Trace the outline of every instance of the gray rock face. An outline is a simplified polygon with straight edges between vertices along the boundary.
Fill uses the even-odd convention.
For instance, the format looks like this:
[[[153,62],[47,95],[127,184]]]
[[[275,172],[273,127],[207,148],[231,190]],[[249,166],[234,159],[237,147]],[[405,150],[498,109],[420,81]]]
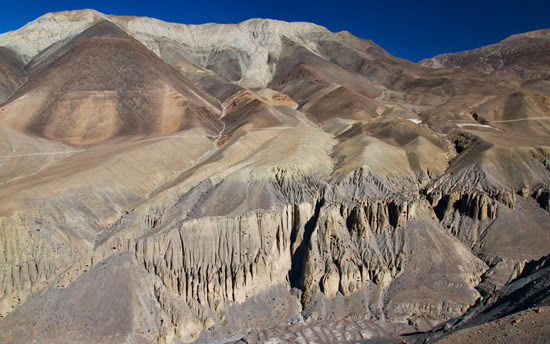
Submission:
[[[478,54],[499,48],[495,46],[416,64],[393,57],[373,42],[311,24],[252,19],[235,25],[189,25],[166,23],[150,18],[118,17],[89,10],[47,14],[18,30],[0,35],[0,204],[0,337],[5,342],[155,342],[159,343],[266,342],[397,340],[405,333],[427,330],[461,314],[518,276],[528,262],[547,255],[550,244],[548,190],[550,183],[550,84],[545,76],[550,64],[544,59],[531,64],[529,42],[547,46],[545,31],[518,35],[502,42],[504,67],[479,74]]]
[[[23,68],[24,64],[19,60],[18,56],[8,49],[1,47],[0,52],[0,103],[4,102],[22,85],[26,78]]]
[[[462,52],[451,54],[444,54],[420,61],[420,64],[433,68],[464,68],[481,73],[505,76],[509,78],[516,78],[523,80],[542,78],[548,77],[548,71],[544,71],[544,68],[549,62],[550,43],[548,42],[550,35],[550,29],[543,29],[522,34],[514,35],[498,43],[469,51]]]

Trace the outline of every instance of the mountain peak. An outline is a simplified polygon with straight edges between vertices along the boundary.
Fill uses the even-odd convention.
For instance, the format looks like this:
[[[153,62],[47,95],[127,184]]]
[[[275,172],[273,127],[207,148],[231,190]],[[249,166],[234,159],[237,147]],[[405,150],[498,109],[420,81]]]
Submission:
[[[215,132],[220,123],[216,123],[217,102],[187,81],[184,77],[113,22],[102,19],[72,38],[52,45],[33,58],[25,68],[29,78],[23,86],[17,89],[4,108],[11,114],[16,114],[21,107],[28,109],[17,116],[7,116],[2,122],[7,126],[59,141],[78,145],[96,143],[119,136],[156,135],[197,127],[208,132]],[[166,105],[159,109],[157,103]]]
[[[497,43],[475,49],[454,53],[441,54],[431,58],[420,61],[419,63],[425,66],[433,68],[462,68],[484,74],[508,74],[520,79],[534,79],[548,76],[547,72],[542,72],[547,64],[550,60],[550,29],[543,29],[510,36]]]

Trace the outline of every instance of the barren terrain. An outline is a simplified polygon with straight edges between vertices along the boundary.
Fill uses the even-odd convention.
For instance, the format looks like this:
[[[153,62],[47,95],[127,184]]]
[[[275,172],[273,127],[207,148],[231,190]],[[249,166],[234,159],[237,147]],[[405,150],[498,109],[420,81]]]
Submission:
[[[253,19],[237,24],[184,25],[142,17],[120,17],[84,10],[46,14],[17,30],[0,35],[0,342],[13,343],[243,343],[419,343],[548,342],[548,259],[550,244],[550,41],[549,29],[515,35],[497,44],[414,63],[392,56],[375,43],[344,32],[335,33],[315,24]]]

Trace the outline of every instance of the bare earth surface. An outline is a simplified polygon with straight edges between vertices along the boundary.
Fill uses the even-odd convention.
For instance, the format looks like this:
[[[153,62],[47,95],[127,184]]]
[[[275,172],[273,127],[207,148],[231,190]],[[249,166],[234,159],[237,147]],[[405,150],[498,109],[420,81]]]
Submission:
[[[544,308],[536,308],[511,315],[487,324],[463,330],[442,339],[437,343],[446,344],[455,344],[470,343],[474,344],[481,343],[493,343],[497,344],[514,343],[526,343],[541,344],[548,343],[550,334],[550,318],[547,309],[545,313]]]

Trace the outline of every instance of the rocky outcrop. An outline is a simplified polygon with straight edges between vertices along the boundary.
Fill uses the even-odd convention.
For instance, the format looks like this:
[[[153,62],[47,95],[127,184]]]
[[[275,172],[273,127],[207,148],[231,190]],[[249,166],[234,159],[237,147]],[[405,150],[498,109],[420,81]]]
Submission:
[[[293,203],[271,210],[254,211],[239,216],[173,217],[169,214],[181,214],[182,203],[175,203],[172,209],[152,209],[140,220],[128,213],[122,224],[113,226],[122,233],[127,228],[133,228],[132,221],[149,225],[146,234],[135,239],[123,239],[111,232],[95,250],[106,253],[130,250],[144,269],[160,278],[165,288],[181,302],[188,306],[196,324],[195,338],[205,329],[214,337],[229,333],[227,314],[232,307],[245,307],[251,298],[278,290],[272,302],[286,305],[283,313],[290,317],[304,316],[309,322],[326,319],[331,309],[338,309],[338,304],[344,299],[364,298],[370,306],[351,306],[347,310],[339,309],[340,316],[365,314],[366,308],[375,318],[385,318],[385,301],[379,297],[407,267],[408,257],[418,254],[409,250],[414,241],[407,233],[412,218],[416,227],[430,217],[431,208],[424,201],[384,200],[368,200],[358,201],[352,192],[349,199],[340,199],[338,195],[342,195],[329,186],[319,190],[313,202]],[[442,320],[457,314],[475,300],[473,293],[458,304],[441,299],[439,308],[431,309],[430,314],[433,318]],[[476,268],[461,275],[464,280],[446,291],[452,295],[473,289],[483,271],[482,264],[477,263]],[[304,198],[291,194],[297,191],[293,179],[275,175],[277,189],[287,202]],[[397,320],[420,311],[422,307],[432,307],[427,304],[411,306],[405,312],[401,301],[391,299],[392,304],[400,304],[401,310],[397,319],[392,311],[390,317]],[[174,321],[175,331],[181,335],[185,333],[179,321]],[[304,311],[300,315],[299,308],[288,302],[289,298],[297,300]],[[166,300],[163,309],[175,309]]]
[[[291,277],[291,284],[303,290],[302,300],[307,304],[321,291],[327,296],[332,297],[339,291],[343,296],[347,296],[362,288],[370,280],[384,289],[402,268],[402,252],[405,241],[397,228],[405,226],[410,210],[406,205],[389,202],[366,202],[351,209],[341,206],[324,204],[322,199],[316,206],[315,214],[304,228],[303,241],[294,242],[293,268],[297,269]]]

